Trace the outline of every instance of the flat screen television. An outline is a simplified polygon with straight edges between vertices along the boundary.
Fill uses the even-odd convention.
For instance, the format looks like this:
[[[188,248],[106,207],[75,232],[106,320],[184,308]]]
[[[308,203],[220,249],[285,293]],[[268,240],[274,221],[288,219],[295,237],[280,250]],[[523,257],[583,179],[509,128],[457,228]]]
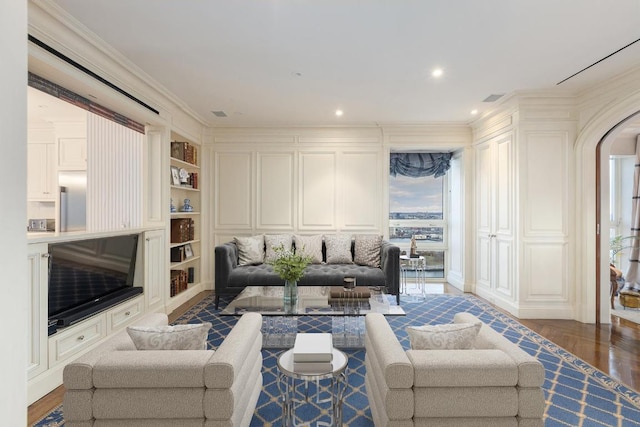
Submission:
[[[134,281],[139,235],[132,234],[49,244],[48,312],[49,324],[61,327],[70,325],[132,297],[142,293],[143,287],[134,286]]]

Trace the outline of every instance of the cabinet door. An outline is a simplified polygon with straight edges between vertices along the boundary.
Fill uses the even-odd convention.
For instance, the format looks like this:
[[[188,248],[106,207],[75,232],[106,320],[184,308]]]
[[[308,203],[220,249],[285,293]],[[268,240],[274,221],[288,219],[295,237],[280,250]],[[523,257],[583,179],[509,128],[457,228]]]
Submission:
[[[48,301],[47,297],[48,265],[48,245],[43,243],[41,244],[32,244],[28,246],[28,281],[29,303],[28,330],[30,334],[28,345],[27,376],[29,380],[47,369],[47,339]]]
[[[476,219],[477,236],[476,247],[476,281],[478,288],[484,289],[510,299],[514,298],[514,278],[513,221],[514,163],[513,138],[511,134],[504,134],[490,141],[478,145],[476,149]]]
[[[493,146],[489,143],[484,143],[477,146],[476,153],[476,227],[477,231],[476,254],[476,274],[477,286],[488,289],[492,287],[493,270],[492,266],[493,256],[493,227],[494,221],[493,216],[494,210],[493,206],[494,192]]]
[[[55,144],[41,143],[28,143],[27,179],[28,193],[27,197],[31,200],[55,200],[56,192],[55,190],[56,186],[55,172],[56,168],[55,163]]]
[[[145,268],[144,291],[147,308],[156,308],[162,305],[164,300],[165,285],[168,281],[165,277],[166,272],[164,250],[164,231],[160,230],[145,232],[145,244],[144,248],[145,252],[144,256]]]
[[[87,142],[86,138],[60,138],[58,142],[58,166],[60,169],[73,170],[86,170],[87,164]]]

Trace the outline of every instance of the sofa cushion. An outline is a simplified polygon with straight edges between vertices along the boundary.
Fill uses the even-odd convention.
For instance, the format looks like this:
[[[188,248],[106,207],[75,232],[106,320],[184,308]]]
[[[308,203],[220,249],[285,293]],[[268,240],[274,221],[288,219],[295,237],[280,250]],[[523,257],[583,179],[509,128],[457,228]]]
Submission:
[[[311,263],[318,264],[323,263],[322,246],[322,235],[313,235],[307,236],[299,235],[295,235],[295,245],[297,254],[302,254],[303,256],[307,256],[311,258]]]
[[[479,321],[476,323],[461,323],[434,325],[414,326],[410,326],[406,328],[410,340],[411,348],[415,350],[427,350],[438,349],[440,350],[471,349],[482,325]]]
[[[326,252],[326,264],[347,264],[353,262],[351,249],[352,243],[352,236],[344,234],[337,234],[333,235],[325,235],[324,237]]]
[[[354,252],[354,262],[359,265],[364,265],[374,267],[380,267],[380,253],[382,241],[382,236],[380,235],[366,234],[368,235],[355,235]]]
[[[234,237],[234,241],[238,249],[239,260],[238,261],[238,265],[246,265],[259,264],[264,262],[264,235],[255,235],[257,236],[245,237]]]
[[[137,350],[206,350],[208,332],[213,324],[206,322],[201,324],[189,324],[183,325],[151,327],[143,326],[133,326],[127,327],[127,332],[131,338],[135,345]]]
[[[292,246],[293,236],[289,234],[285,235],[264,235],[265,251],[265,255],[264,262],[268,262],[275,261],[277,257],[277,254],[274,249],[282,246],[285,251],[291,251]]]

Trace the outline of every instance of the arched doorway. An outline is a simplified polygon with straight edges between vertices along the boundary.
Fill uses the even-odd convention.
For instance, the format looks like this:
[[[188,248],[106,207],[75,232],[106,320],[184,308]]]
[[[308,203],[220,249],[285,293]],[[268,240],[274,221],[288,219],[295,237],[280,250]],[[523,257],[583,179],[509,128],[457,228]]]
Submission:
[[[607,156],[613,139],[633,116],[640,114],[640,91],[636,90],[615,104],[603,109],[592,117],[581,129],[575,144],[576,187],[575,198],[575,238],[576,320],[587,323],[594,323],[598,320],[609,323],[609,285],[608,257],[599,254],[608,254],[609,246],[608,238],[600,238],[599,229],[601,216],[608,217],[608,204],[604,203],[599,207],[599,200],[607,200],[609,196],[608,181],[608,161],[600,162],[599,171],[597,167],[597,156]]]

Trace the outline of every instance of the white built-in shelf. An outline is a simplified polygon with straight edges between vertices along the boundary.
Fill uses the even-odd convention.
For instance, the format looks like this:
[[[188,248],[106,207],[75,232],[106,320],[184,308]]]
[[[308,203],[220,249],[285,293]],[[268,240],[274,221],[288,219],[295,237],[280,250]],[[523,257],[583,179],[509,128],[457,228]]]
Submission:
[[[189,191],[200,192],[200,189],[198,188],[194,188],[185,186],[171,185],[171,188],[174,189],[184,190]]]
[[[191,244],[198,243],[201,241],[198,239],[194,239],[196,240],[192,240],[179,243],[172,243],[170,244],[170,248],[182,246],[191,243]]]
[[[191,263],[200,259],[200,256],[193,256],[193,257],[183,260],[185,261],[177,262],[173,262],[170,264],[172,269],[186,265]]]
[[[185,166],[186,167],[197,169],[199,169],[201,168],[197,165],[172,157],[170,157],[172,164]]]
[[[176,217],[195,216],[200,215],[200,212],[198,211],[186,212],[176,211],[178,212],[171,212],[171,217]]]

